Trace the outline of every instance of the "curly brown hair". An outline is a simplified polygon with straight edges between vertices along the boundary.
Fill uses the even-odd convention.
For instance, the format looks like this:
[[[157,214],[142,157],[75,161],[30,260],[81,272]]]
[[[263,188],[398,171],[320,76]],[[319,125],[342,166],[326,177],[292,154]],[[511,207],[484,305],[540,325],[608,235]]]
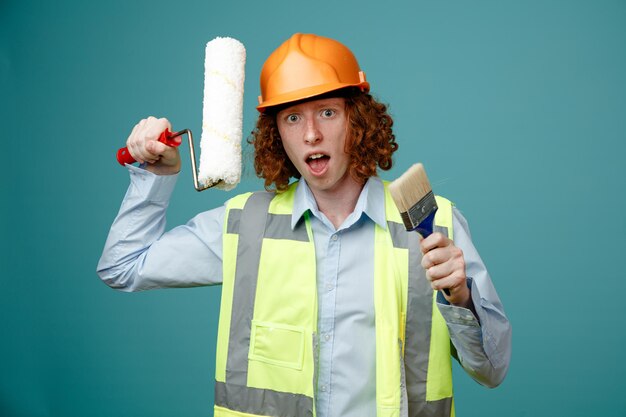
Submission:
[[[322,96],[317,96],[313,99],[329,97],[345,97],[346,114],[349,122],[349,131],[345,150],[350,159],[349,174],[362,185],[368,178],[377,174],[377,166],[386,171],[392,168],[392,154],[399,148],[392,130],[393,120],[387,111],[387,106],[375,100],[370,94],[361,92],[357,89],[351,88],[328,93]],[[267,109],[259,115],[256,126],[247,142],[255,147],[254,166],[257,176],[265,180],[265,188],[269,190],[273,183],[278,191],[284,191],[288,186],[290,177],[300,178],[300,174],[286,154],[281,141],[276,120],[276,114],[283,109],[296,103],[290,103],[286,105]]]

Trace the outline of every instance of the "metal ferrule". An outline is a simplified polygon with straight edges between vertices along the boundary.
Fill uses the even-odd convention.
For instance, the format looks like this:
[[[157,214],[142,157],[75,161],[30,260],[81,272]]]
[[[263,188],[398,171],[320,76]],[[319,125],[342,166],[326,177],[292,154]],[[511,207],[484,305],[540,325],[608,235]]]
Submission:
[[[401,212],[401,217],[407,230],[413,230],[419,226],[431,213],[437,210],[437,206],[434,194],[431,190],[419,202],[414,205],[406,212]]]

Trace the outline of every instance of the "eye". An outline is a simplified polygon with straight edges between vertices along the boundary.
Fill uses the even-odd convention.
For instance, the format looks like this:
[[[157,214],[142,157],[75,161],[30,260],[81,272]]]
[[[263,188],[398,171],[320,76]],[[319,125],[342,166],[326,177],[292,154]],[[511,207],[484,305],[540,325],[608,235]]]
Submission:
[[[329,118],[335,115],[336,113],[336,111],[332,109],[324,109],[322,112],[322,116],[326,118]]]
[[[294,123],[298,121],[299,120],[299,116],[296,114],[290,114],[286,116],[285,120],[289,123]]]

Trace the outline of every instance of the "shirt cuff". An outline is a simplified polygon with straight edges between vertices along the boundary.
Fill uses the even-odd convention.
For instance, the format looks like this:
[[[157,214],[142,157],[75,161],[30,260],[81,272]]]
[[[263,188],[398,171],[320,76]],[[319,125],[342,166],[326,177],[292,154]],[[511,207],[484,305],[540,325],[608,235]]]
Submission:
[[[127,164],[126,167],[128,168],[131,182],[127,197],[139,197],[147,201],[156,202],[168,202],[175,187],[179,174],[167,175],[157,175],[140,167]]]
[[[453,305],[448,302],[440,291],[437,292],[437,305],[445,321],[450,324],[458,324],[467,326],[480,327],[480,324],[478,320],[470,309]],[[467,283],[473,302],[476,300],[476,295],[480,299],[477,289],[473,282],[473,278],[467,277]]]

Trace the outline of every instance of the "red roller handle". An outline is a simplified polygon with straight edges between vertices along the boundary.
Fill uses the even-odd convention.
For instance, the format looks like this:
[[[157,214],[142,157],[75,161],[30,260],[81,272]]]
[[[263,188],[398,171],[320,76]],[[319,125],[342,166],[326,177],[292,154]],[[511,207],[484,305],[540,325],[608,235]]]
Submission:
[[[173,133],[167,129],[162,132],[158,139],[158,141],[163,143],[171,147],[176,147],[180,145],[180,141],[174,139],[179,136],[184,132]],[[126,147],[122,147],[117,152],[117,160],[122,166],[136,162]]]

